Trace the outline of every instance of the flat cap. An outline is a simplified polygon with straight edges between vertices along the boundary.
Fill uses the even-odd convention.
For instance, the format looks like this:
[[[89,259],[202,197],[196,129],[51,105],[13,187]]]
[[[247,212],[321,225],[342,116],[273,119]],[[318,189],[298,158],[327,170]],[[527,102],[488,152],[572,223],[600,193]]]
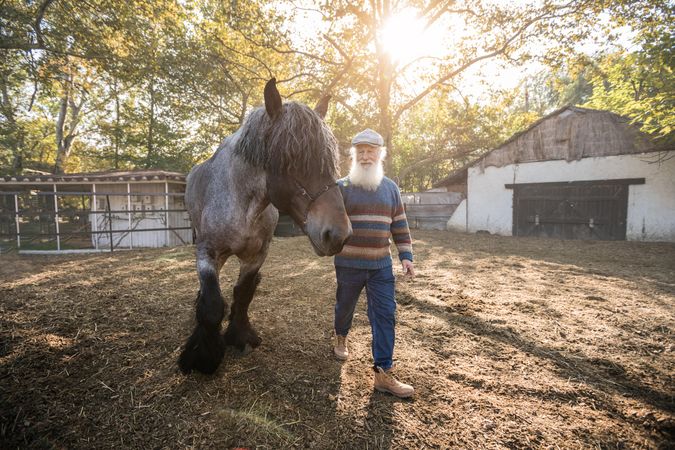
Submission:
[[[353,138],[351,142],[353,146],[361,144],[365,144],[373,146],[384,146],[384,141],[382,136],[374,130],[367,128],[359,133]]]

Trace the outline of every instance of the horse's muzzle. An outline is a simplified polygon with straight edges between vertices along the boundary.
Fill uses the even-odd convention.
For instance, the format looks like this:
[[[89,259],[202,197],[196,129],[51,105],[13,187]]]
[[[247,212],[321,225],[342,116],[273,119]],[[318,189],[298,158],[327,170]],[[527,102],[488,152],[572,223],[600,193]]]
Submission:
[[[321,233],[321,242],[324,249],[326,250],[327,256],[331,256],[341,252],[346,241],[352,234],[352,229],[350,224],[346,230],[345,229],[330,226],[323,229]]]

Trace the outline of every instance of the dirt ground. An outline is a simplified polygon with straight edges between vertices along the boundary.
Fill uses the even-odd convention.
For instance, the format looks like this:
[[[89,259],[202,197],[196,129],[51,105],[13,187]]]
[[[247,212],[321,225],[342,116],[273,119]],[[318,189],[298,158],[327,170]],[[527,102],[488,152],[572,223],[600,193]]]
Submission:
[[[414,231],[418,276],[412,281],[398,280],[396,367],[397,375],[417,388],[413,400],[401,400],[373,391],[369,331],[364,302],[360,303],[351,336],[351,359],[342,364],[331,357],[332,311],[335,285],[331,259],[314,257],[306,238],[275,238],[251,312],[251,320],[264,342],[247,356],[230,349],[214,376],[180,374],[175,361],[192,327],[197,284],[192,247],[82,256],[36,257],[0,254],[0,448],[365,448],[607,448],[672,448],[675,435],[675,245],[659,243],[565,241]],[[221,277],[227,298],[238,268],[234,259],[226,264]]]

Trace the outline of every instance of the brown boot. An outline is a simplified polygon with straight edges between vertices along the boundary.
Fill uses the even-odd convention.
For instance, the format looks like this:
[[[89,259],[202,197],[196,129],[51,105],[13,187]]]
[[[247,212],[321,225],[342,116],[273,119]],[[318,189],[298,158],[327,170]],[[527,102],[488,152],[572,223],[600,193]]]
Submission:
[[[335,334],[335,344],[333,350],[336,358],[343,361],[348,359],[349,353],[347,345],[347,336],[342,336]]]
[[[375,367],[374,384],[375,389],[381,392],[387,392],[395,396],[402,398],[406,398],[411,397],[414,393],[414,388],[410,385],[402,383],[395,379],[389,371],[385,371],[379,367]]]

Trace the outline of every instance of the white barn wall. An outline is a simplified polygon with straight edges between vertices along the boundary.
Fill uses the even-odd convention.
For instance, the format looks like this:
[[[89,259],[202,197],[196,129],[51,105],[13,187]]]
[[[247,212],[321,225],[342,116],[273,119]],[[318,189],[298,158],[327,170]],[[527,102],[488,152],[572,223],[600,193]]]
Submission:
[[[660,164],[654,164],[648,165],[644,163],[639,177],[643,177],[647,180],[644,185],[633,185],[629,186],[626,240],[662,241],[675,241],[675,152],[671,152],[671,159]]]
[[[466,226],[467,224],[466,220],[467,214],[466,208],[467,202],[464,198],[457,207],[450,218],[447,222],[447,229],[451,231],[462,232],[466,232],[467,230]]]
[[[483,173],[479,167],[468,168],[468,203],[467,208],[469,233],[484,230],[501,235],[512,235],[513,207],[513,191],[504,187],[507,184],[579,181],[633,178],[645,178],[645,185],[629,185],[627,220],[627,240],[675,241],[675,152],[670,152],[671,158],[661,163],[649,163],[656,158],[656,153],[585,158],[578,161],[547,161],[508,165],[503,167],[488,166]]]
[[[468,169],[467,184],[467,212],[468,232],[474,232],[484,230],[494,234],[505,235],[512,235],[512,190],[507,189],[503,186],[514,182],[514,174],[519,168],[515,165],[510,165],[499,168],[491,166],[486,168],[482,173],[480,168],[472,167]],[[531,165],[548,163],[528,163]]]

